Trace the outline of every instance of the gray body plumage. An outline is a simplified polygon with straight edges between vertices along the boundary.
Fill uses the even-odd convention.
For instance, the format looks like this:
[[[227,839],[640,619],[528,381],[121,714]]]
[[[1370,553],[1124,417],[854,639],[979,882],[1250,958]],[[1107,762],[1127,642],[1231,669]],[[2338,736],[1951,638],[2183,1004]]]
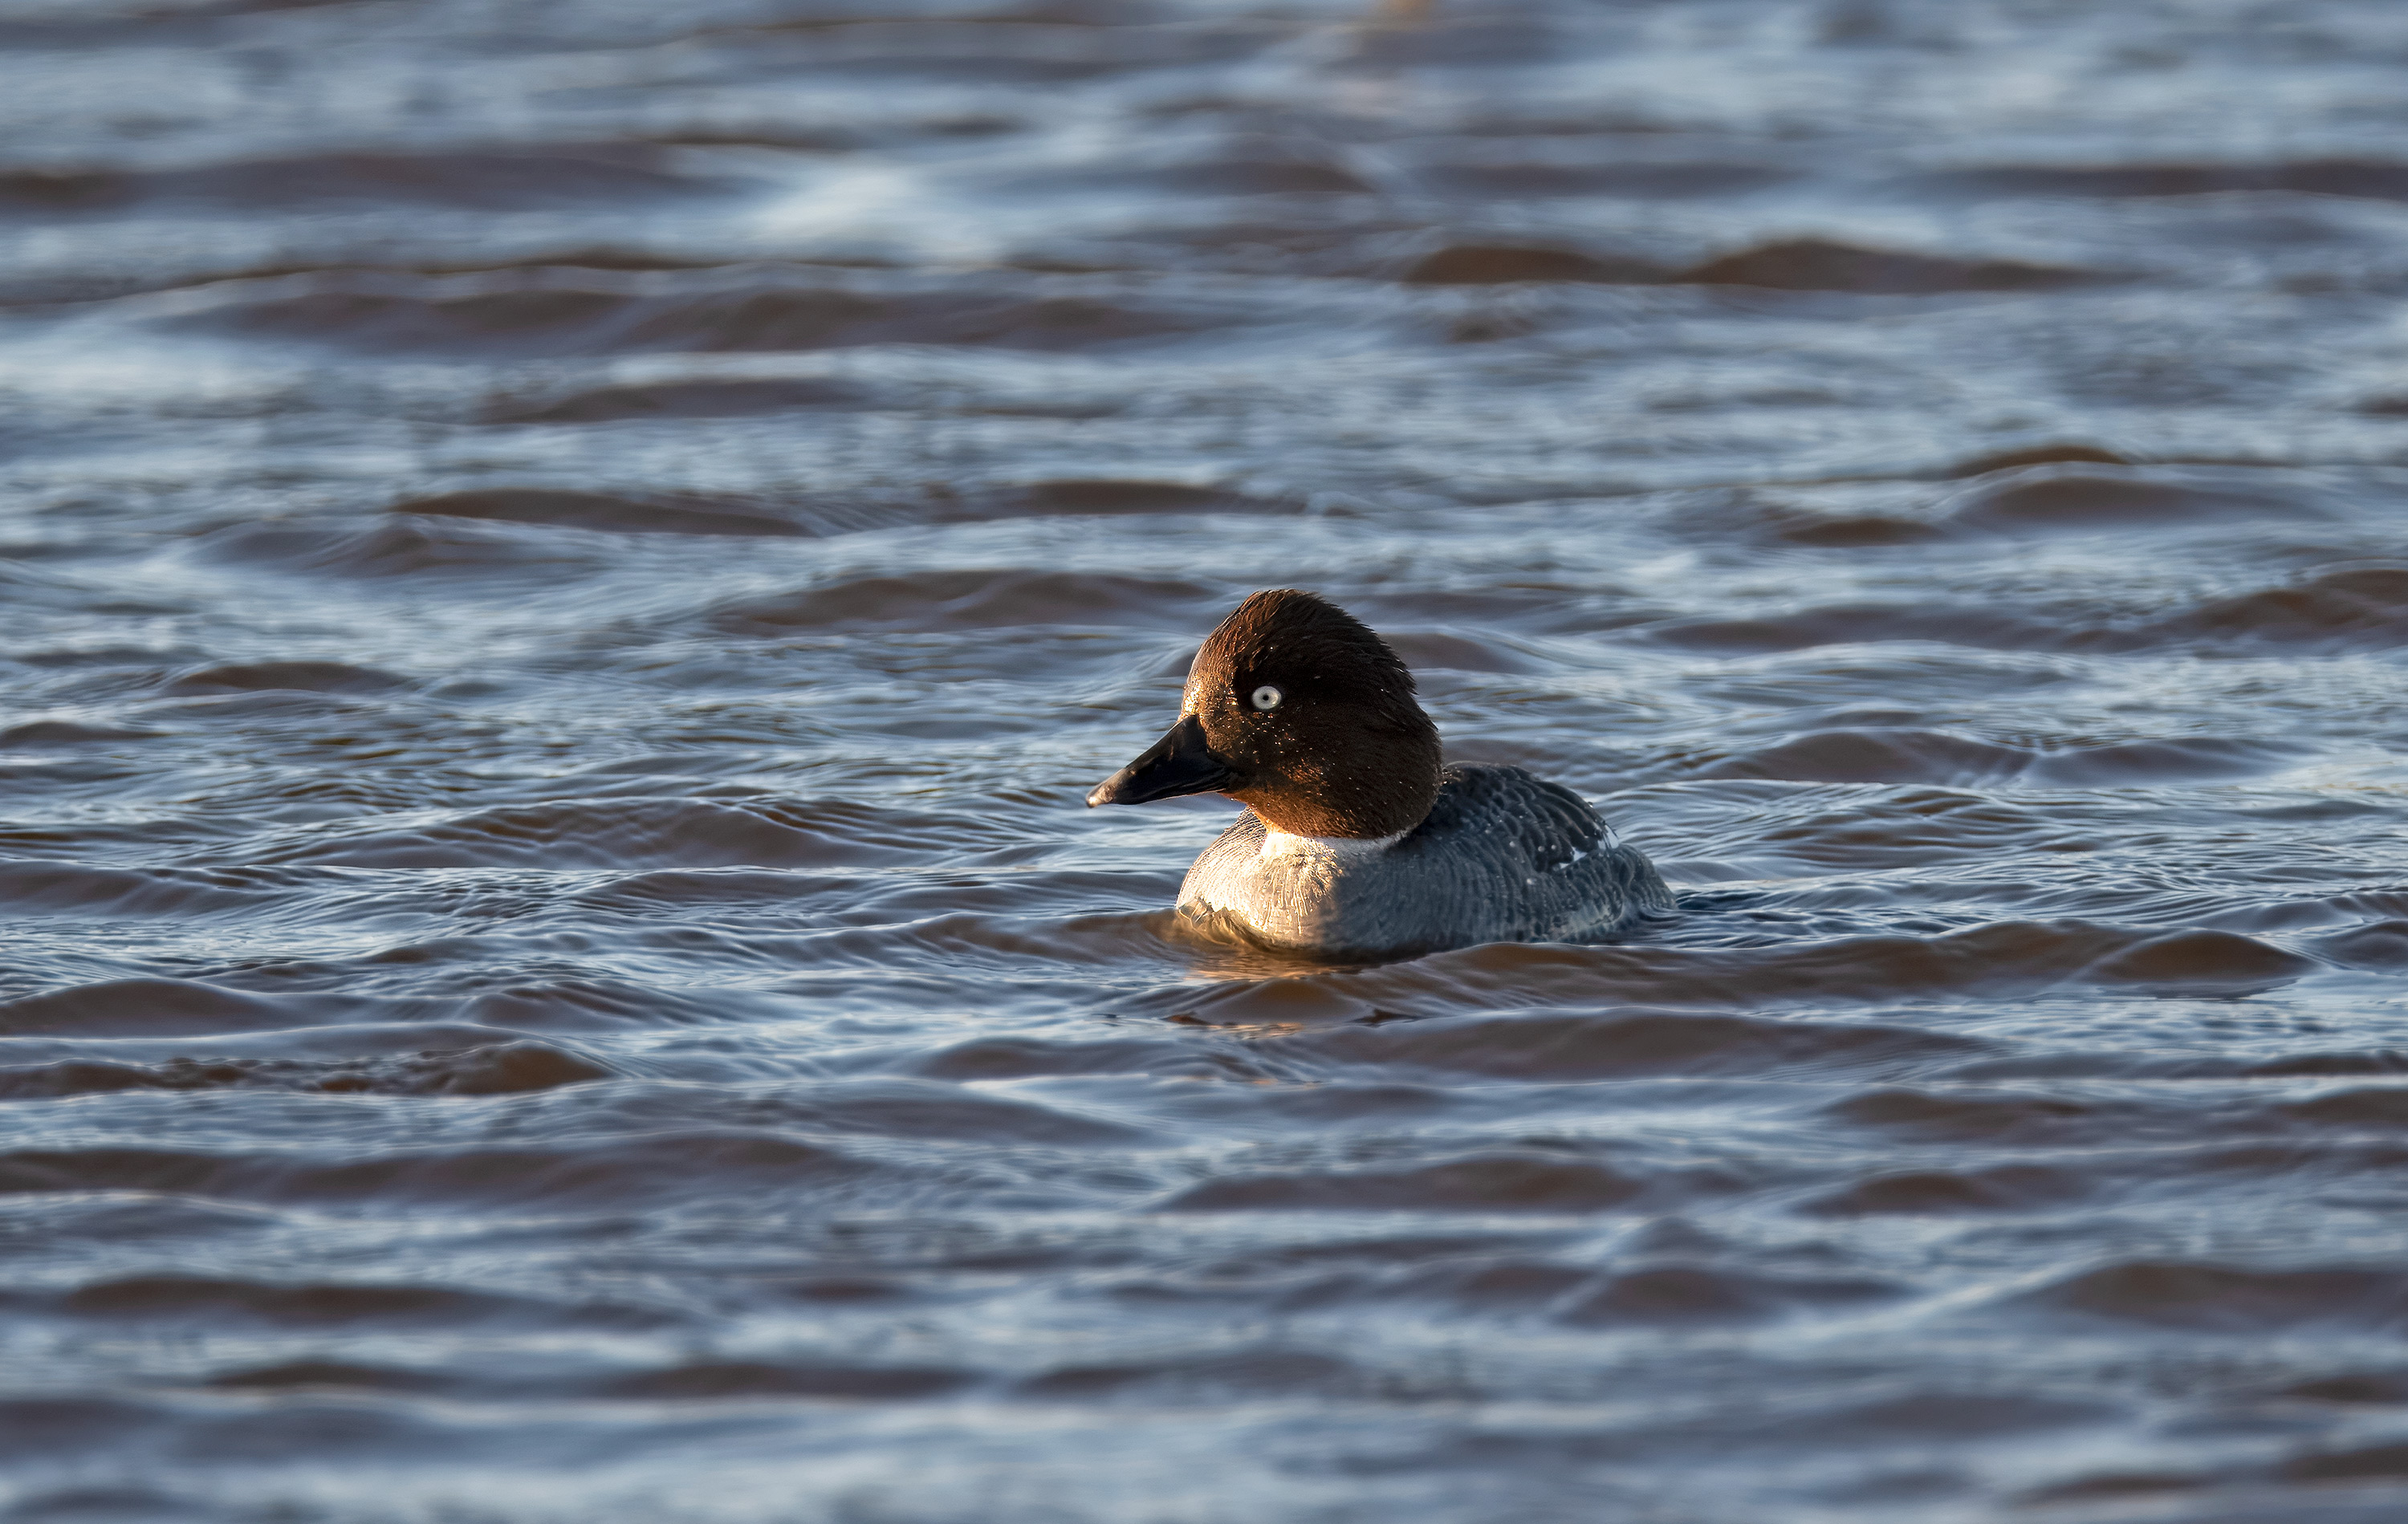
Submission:
[[[1498,941],[1588,941],[1607,935],[1647,914],[1670,912],[1674,902],[1658,873],[1642,854],[1615,841],[1604,820],[1578,795],[1516,767],[1455,762],[1442,770],[1437,801],[1421,825],[1386,843],[1301,837],[1272,832],[1249,809],[1201,853],[1182,883],[1179,909],[1193,919],[1231,922],[1256,940],[1328,954],[1398,955]]]

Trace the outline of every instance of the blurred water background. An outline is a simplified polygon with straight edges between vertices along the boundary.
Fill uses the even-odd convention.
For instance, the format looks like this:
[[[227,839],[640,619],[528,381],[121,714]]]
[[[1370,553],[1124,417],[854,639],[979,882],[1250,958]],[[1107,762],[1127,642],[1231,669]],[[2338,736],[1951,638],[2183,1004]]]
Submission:
[[[206,1520],[783,1524],[2398,1520],[2408,1500],[2408,784],[2399,698],[2408,624],[2408,6],[2376,0],[0,0],[0,1517],[20,1524]],[[1167,725],[1194,644],[1247,591],[1317,588],[1392,637],[1458,756],[1521,762],[1585,792],[1675,880],[1684,916],[1621,947],[1484,947],[1371,969],[1319,969],[1184,939],[1165,912],[1226,802],[1086,813],[1080,796]]]

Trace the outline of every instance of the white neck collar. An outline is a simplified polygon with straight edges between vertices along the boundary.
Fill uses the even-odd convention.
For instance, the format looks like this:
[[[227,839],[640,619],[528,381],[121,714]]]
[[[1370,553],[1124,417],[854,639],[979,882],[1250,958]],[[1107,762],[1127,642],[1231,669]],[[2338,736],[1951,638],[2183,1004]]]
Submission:
[[[1288,833],[1268,825],[1259,855],[1264,857],[1297,856],[1322,856],[1344,860],[1369,856],[1386,849],[1400,841],[1409,833],[1399,832],[1386,836],[1372,838],[1326,837]]]

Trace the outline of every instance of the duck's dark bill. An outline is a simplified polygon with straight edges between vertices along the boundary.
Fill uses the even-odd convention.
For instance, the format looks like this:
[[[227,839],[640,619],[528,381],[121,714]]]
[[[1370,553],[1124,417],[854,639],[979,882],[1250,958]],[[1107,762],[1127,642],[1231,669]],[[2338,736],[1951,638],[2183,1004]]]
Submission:
[[[1089,806],[1136,804],[1213,791],[1233,781],[1234,775],[1209,748],[1200,721],[1192,714],[1185,716],[1151,748],[1091,791],[1085,800]]]

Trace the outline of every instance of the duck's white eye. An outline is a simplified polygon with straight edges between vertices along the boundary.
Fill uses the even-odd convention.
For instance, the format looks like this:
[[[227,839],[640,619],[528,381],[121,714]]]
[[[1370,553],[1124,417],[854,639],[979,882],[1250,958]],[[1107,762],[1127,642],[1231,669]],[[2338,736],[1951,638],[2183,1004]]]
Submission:
[[[1282,703],[1283,691],[1275,686],[1266,684],[1256,688],[1251,695],[1253,706],[1259,711],[1268,711],[1275,708]]]

